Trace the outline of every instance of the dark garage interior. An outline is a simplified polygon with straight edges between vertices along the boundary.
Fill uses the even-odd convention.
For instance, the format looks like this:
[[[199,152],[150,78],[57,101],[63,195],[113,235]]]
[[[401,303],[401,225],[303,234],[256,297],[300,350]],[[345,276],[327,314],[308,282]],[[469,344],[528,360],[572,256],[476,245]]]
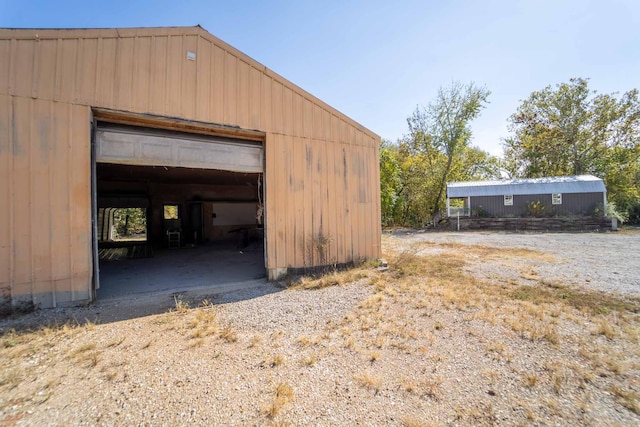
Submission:
[[[97,292],[98,298],[103,299],[139,293],[181,288],[214,286],[256,279],[265,276],[263,223],[262,218],[262,173],[242,173],[208,169],[156,166],[140,166],[106,163],[96,163],[97,202],[97,237],[100,272],[100,286]]]

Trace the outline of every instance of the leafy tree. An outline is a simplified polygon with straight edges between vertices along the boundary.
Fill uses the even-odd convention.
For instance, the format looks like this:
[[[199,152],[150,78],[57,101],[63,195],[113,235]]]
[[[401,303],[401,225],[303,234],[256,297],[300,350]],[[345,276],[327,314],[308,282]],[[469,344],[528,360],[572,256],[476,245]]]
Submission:
[[[434,102],[430,103],[426,108],[417,108],[411,117],[407,119],[409,130],[409,134],[406,141],[409,146],[423,157],[429,167],[428,176],[433,197],[425,207],[436,223],[439,211],[443,208],[446,183],[453,177],[452,171],[465,157],[479,154],[470,150],[471,134],[470,122],[479,116],[481,110],[487,102],[490,91],[483,87],[477,87],[472,83],[465,85],[459,82],[454,82],[449,88],[440,88]]]
[[[128,237],[146,232],[146,209],[140,208],[121,208],[114,211],[114,224],[120,237]]]
[[[621,210],[628,210],[640,197],[640,145],[640,102],[636,88],[617,98],[612,94],[598,94],[588,88],[588,79],[574,78],[567,83],[562,83],[553,88],[549,86],[540,91],[533,92],[518,108],[510,118],[510,131],[512,135],[504,140],[504,151],[506,168],[513,177],[534,177],[591,174],[602,177],[605,181],[611,201],[615,202]]]
[[[400,176],[401,171],[398,159],[398,152],[393,147],[391,142],[383,139],[380,143],[380,180],[382,225],[390,225],[394,223],[394,210],[398,202],[402,182]]]

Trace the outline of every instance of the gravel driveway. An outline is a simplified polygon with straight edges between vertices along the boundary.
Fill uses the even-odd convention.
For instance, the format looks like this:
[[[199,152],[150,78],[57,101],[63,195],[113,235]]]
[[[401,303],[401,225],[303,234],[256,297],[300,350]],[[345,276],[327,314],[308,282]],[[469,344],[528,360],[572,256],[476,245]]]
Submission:
[[[528,249],[552,254],[558,259],[555,264],[545,265],[543,274],[545,278],[559,280],[569,285],[575,285],[591,289],[636,296],[640,296],[640,230],[630,230],[629,231],[598,233],[517,233],[493,232],[400,232],[395,235],[405,235],[407,242],[430,241],[436,243],[456,243],[468,245],[483,245],[501,248],[508,247]],[[474,274],[492,275],[500,267],[490,263],[482,263],[473,266]]]
[[[385,233],[382,244],[391,266],[385,273],[368,266],[332,275],[336,281],[317,289],[297,287],[285,289],[263,281],[227,288],[225,293],[207,294],[205,289],[181,290],[116,300],[104,300],[85,307],[41,311],[0,322],[0,426],[58,425],[62,426],[165,425],[295,425],[334,426],[376,425],[413,426],[576,425],[640,425],[640,282],[640,232],[589,234],[524,234],[469,232],[407,232]],[[611,293],[566,292],[563,284],[603,290]],[[587,299],[592,307],[570,305],[574,297]],[[543,288],[540,302],[528,289]]]

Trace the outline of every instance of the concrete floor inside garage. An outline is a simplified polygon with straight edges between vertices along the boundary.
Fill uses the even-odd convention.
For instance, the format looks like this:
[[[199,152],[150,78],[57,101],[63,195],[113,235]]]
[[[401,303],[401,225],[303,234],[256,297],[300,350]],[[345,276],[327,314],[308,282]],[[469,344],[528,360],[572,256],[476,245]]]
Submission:
[[[252,242],[246,247],[239,250],[233,242],[214,242],[198,246],[155,250],[153,256],[148,258],[124,259],[108,261],[100,260],[100,288],[97,292],[97,300],[115,299],[136,294],[169,291],[179,292],[190,289],[207,288],[213,293],[230,289],[240,289],[246,282],[246,286],[255,285],[255,280],[265,278],[264,255],[263,245],[258,242]]]

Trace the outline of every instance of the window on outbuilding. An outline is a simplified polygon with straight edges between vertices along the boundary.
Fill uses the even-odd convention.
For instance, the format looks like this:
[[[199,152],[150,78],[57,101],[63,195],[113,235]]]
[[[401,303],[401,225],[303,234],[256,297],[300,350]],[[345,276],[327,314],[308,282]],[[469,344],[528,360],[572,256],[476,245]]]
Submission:
[[[504,195],[504,205],[507,206],[513,206],[513,195]]]
[[[555,205],[561,205],[562,203],[562,194],[560,193],[553,193],[552,196],[552,204]]]

